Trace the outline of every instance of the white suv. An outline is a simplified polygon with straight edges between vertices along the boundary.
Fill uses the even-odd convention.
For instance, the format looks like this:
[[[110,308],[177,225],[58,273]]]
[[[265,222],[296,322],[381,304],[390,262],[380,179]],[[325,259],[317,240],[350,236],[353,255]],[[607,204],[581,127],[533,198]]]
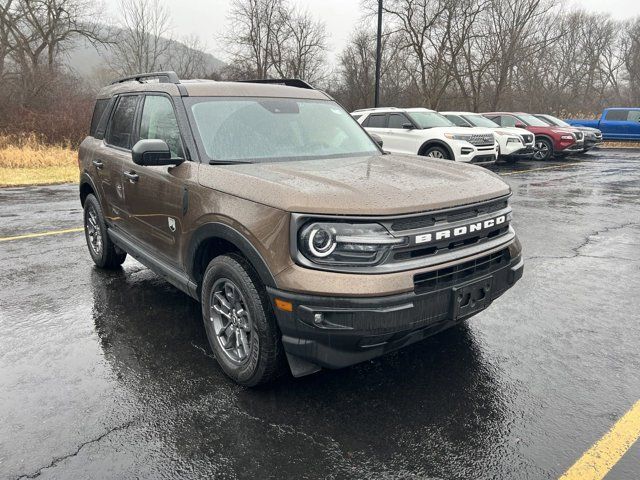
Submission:
[[[497,143],[492,130],[484,128],[465,128],[457,127],[438,112],[424,108],[410,108],[402,109],[391,107],[382,108],[364,109],[352,112],[352,116],[370,133],[375,134],[383,140],[384,150],[394,153],[414,154],[477,164],[495,163],[497,156]]]
[[[478,113],[466,112],[439,112],[453,123],[460,127],[482,127],[492,129],[496,136],[499,146],[498,158],[510,162],[514,162],[519,159],[531,159],[534,153],[535,135],[525,129],[503,127],[489,119]]]

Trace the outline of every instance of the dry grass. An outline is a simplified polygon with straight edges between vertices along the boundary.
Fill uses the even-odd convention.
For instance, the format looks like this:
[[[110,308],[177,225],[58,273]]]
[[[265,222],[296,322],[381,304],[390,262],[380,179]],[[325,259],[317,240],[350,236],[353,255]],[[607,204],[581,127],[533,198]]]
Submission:
[[[640,142],[623,141],[619,142],[607,141],[600,146],[603,148],[631,148],[635,149],[640,148]]]
[[[66,145],[59,145],[53,146],[44,144],[34,135],[26,136],[0,136],[0,187],[5,186],[34,185],[74,182],[78,181],[77,151]]]

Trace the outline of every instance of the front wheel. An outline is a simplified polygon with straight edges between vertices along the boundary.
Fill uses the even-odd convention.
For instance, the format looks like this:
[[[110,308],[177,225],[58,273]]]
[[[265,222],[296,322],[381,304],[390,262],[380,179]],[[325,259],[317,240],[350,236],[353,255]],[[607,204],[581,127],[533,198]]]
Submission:
[[[236,255],[224,255],[215,258],[209,263],[204,276],[201,294],[203,319],[208,341],[220,366],[227,376],[239,384],[247,386],[254,386],[272,381],[284,371],[284,356],[278,328],[267,296],[254,269],[243,257]]]
[[[447,151],[441,147],[435,146],[426,149],[422,154],[423,156],[431,158],[444,159],[451,160]]]
[[[553,153],[553,144],[548,139],[544,138],[536,139],[535,146],[535,151],[533,157],[535,160],[544,161],[548,160],[552,157]]]

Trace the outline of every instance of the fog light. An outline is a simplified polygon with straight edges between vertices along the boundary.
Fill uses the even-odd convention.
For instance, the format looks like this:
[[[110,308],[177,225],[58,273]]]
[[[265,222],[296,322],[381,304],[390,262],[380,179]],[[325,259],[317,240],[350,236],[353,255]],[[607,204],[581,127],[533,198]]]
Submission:
[[[321,313],[315,313],[314,316],[314,323],[317,325],[321,325],[324,321],[323,314]]]

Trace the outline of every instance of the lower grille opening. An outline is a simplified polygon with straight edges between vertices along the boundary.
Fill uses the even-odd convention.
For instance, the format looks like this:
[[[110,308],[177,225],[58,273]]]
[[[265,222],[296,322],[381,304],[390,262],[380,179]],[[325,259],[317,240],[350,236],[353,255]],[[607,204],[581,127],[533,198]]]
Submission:
[[[414,289],[417,294],[433,291],[460,283],[489,274],[507,265],[510,260],[510,255],[508,249],[503,250],[466,262],[454,266],[414,275]]]

